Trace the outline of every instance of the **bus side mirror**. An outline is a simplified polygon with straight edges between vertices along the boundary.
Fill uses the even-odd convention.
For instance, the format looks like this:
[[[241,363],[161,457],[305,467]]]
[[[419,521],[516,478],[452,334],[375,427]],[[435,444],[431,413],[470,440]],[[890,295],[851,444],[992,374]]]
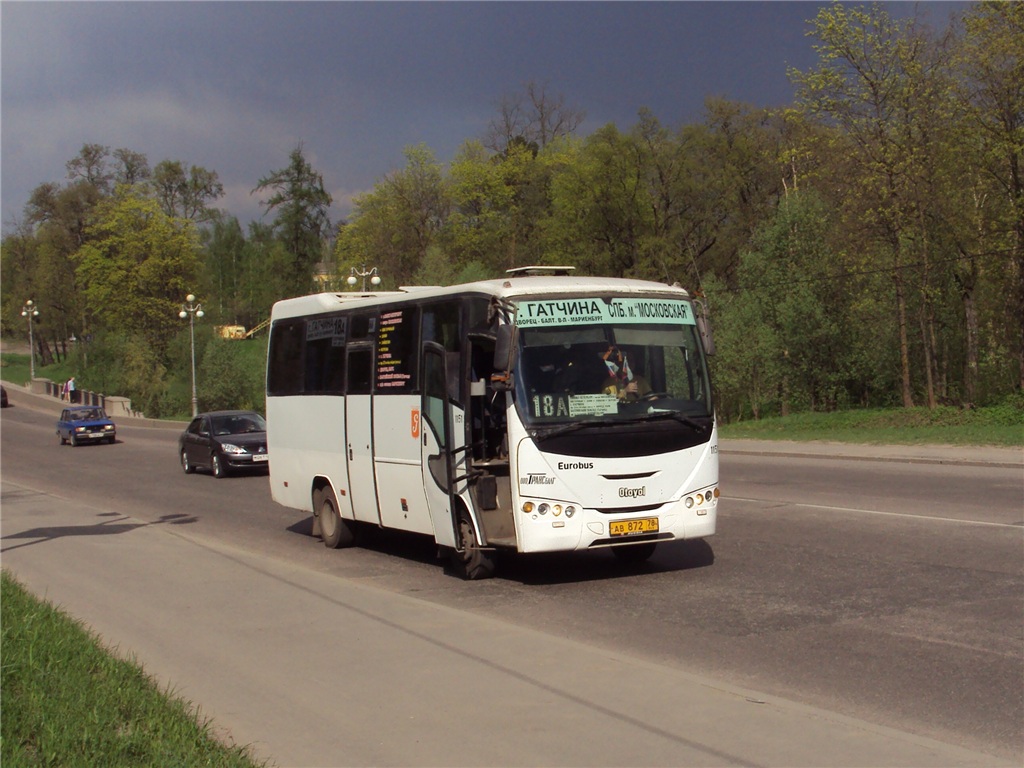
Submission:
[[[715,354],[715,345],[710,320],[705,314],[696,315],[696,322],[698,330],[704,346],[705,354],[710,356]]]
[[[495,343],[494,362],[494,372],[491,377],[492,387],[497,390],[508,390],[512,389],[511,371],[514,369],[517,334],[517,326],[504,324],[498,326]]]

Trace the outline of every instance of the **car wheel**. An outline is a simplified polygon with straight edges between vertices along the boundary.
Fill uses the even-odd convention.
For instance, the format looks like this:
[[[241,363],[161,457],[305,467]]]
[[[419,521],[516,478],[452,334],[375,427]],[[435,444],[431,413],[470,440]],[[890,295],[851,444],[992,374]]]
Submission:
[[[57,434],[59,439],[59,443],[62,447],[63,446],[67,444],[67,440],[58,432]]]
[[[195,468],[190,462],[188,458],[187,452],[185,449],[181,449],[180,458],[181,464],[183,471],[187,474],[191,474],[195,472]]]
[[[215,478],[221,479],[225,477],[226,473],[222,460],[217,454],[211,454],[211,470]]]
[[[334,494],[331,488],[327,486],[322,492],[319,519],[322,539],[326,547],[331,548],[347,547],[352,545],[355,539],[354,530],[354,522],[341,517],[339,512]]]
[[[70,442],[73,448],[78,446],[78,440],[76,435],[72,433],[70,437]]]

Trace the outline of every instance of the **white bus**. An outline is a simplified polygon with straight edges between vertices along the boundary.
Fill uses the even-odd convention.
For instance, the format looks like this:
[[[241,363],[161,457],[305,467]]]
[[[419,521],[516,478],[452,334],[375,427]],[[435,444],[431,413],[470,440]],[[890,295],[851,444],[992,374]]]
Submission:
[[[318,294],[280,301],[272,308],[266,400],[272,496],[280,504],[313,514],[313,531],[329,548],[352,545],[361,524],[431,535],[464,579],[491,576],[498,551],[530,553],[608,548],[626,563],[646,561],[658,543],[709,536],[715,532],[718,491],[717,431],[705,355],[705,326],[684,289],[647,281],[569,276],[565,267],[512,269],[509,278],[446,287],[404,288],[394,292]]]

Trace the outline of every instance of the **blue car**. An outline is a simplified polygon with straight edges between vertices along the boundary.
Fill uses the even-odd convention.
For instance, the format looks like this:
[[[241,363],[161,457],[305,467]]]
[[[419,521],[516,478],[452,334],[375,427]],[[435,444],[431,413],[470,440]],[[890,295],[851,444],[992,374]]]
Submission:
[[[113,422],[106,414],[102,408],[95,406],[78,406],[64,409],[57,424],[57,433],[61,446],[70,442],[73,447],[86,442],[103,442],[114,443],[116,438],[116,428]]]

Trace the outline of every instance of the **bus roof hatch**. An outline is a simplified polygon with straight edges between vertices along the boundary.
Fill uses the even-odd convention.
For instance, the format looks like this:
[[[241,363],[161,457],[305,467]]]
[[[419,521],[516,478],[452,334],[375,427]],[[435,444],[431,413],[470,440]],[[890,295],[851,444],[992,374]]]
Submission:
[[[533,276],[565,276],[576,269],[574,266],[558,266],[534,265],[514,268],[506,270],[506,273],[514,277]]]

